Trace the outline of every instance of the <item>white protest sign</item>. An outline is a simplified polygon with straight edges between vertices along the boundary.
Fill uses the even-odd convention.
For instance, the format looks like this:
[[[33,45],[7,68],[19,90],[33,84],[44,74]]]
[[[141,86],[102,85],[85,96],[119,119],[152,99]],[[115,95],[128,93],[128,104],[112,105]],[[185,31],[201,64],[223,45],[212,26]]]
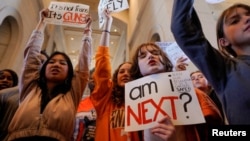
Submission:
[[[158,46],[162,48],[162,49],[167,55],[173,65],[175,66],[177,61],[180,57],[188,58],[186,55],[181,49],[176,42],[155,42]],[[190,60],[189,59],[184,62],[190,62]]]
[[[220,3],[226,0],[205,0],[207,3],[214,4]]]
[[[192,81],[190,78],[188,71],[181,71],[177,72],[170,72],[151,75],[129,82],[125,84],[125,131],[135,131],[150,128],[156,125],[159,120],[166,116],[170,117],[174,125],[186,125],[191,124],[204,123],[205,121],[204,117],[202,113],[198,99],[193,87]]]
[[[126,0],[100,0],[98,7],[99,24],[99,28],[102,28],[105,20],[104,18],[103,11],[104,9],[108,9],[111,12],[119,12],[129,8],[128,1]]]
[[[89,6],[87,5],[75,3],[63,2],[58,2],[52,1],[49,6],[48,8],[50,11],[48,16],[49,17],[45,19],[46,22],[52,24],[62,25],[74,27],[80,27],[84,28],[86,25],[86,16],[89,12]]]

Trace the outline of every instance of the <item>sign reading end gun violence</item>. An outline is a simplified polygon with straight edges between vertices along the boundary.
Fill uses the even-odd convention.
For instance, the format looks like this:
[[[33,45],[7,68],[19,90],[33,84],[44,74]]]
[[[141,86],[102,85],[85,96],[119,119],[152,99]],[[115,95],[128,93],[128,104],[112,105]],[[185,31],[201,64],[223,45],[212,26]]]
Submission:
[[[125,131],[135,131],[150,128],[156,125],[159,120],[166,116],[170,117],[174,125],[186,125],[191,124],[204,123],[205,121],[191,80],[188,71],[181,71],[177,72],[171,72],[156,74],[148,76],[126,83],[125,88]]]
[[[74,27],[84,28],[86,25],[86,16],[89,12],[89,6],[87,5],[75,3],[63,2],[53,2],[55,1],[51,2],[48,9],[50,10],[50,11],[47,18],[45,18],[46,23],[61,25],[69,26]]]

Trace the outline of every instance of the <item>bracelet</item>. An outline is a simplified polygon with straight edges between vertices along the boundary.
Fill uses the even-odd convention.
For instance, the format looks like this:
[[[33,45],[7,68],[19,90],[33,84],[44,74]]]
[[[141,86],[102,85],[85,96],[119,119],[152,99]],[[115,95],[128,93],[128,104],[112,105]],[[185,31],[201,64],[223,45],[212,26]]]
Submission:
[[[110,33],[110,31],[106,30],[101,31],[104,32]]]
[[[90,42],[90,40],[88,39],[84,39],[83,41],[88,42],[86,41]]]
[[[93,31],[91,29],[87,28],[88,29],[84,29],[84,32],[89,31]]]

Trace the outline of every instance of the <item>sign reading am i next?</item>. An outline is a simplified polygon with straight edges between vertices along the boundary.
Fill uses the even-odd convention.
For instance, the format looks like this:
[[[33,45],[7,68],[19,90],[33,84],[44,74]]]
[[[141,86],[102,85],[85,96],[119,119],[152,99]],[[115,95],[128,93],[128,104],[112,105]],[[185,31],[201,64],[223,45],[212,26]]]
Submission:
[[[150,128],[156,125],[159,120],[166,116],[170,117],[174,125],[184,125],[201,123],[205,122],[196,94],[194,90],[192,82],[190,78],[189,71],[180,71],[178,72],[170,72],[151,75],[142,78],[126,83],[125,88],[125,131],[135,131]]]

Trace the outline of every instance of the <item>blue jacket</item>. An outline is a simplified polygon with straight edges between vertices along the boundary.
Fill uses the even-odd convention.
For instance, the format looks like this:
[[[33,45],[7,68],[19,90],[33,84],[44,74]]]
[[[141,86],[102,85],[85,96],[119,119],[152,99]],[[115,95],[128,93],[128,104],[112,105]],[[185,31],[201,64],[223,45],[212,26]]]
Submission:
[[[191,60],[202,72],[208,80],[218,95],[221,102],[222,102],[229,124],[250,124],[250,83],[250,56],[239,56],[235,58],[228,58],[223,56],[217,49],[213,48],[204,35],[202,29],[200,21],[194,8],[193,7],[193,0],[175,0],[174,3],[171,27],[171,29],[176,41],[180,47],[184,52]]]

